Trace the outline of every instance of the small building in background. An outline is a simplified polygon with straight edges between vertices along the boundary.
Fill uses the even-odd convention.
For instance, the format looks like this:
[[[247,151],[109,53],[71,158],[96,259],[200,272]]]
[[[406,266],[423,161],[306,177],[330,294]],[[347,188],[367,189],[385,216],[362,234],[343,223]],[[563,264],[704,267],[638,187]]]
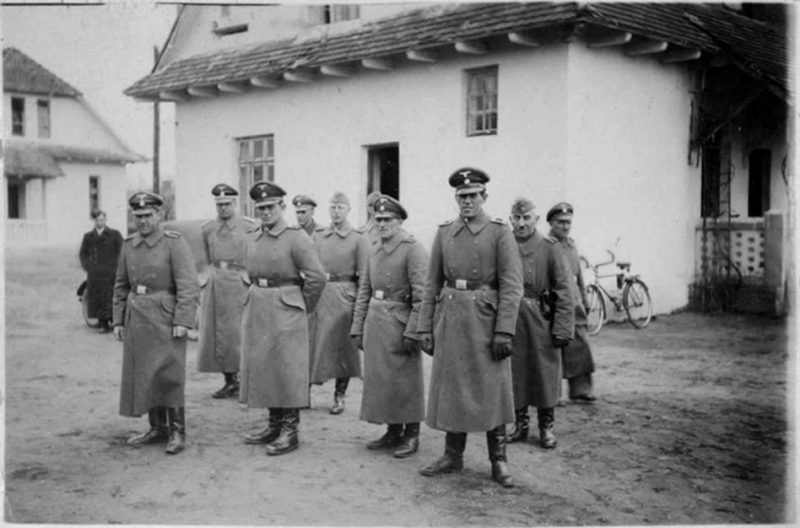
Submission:
[[[367,193],[375,190],[398,197],[409,209],[408,229],[429,245],[438,224],[457,214],[447,176],[462,166],[476,166],[490,174],[488,212],[505,219],[513,198],[522,195],[533,199],[541,213],[562,199],[575,205],[574,237],[591,262],[603,261],[612,246],[648,282],[657,314],[696,304],[705,309],[723,309],[739,302],[725,296],[751,286],[763,294],[762,310],[781,309],[791,267],[793,161],[790,149],[787,24],[794,16],[794,6],[777,4],[535,3],[384,5],[182,6],[155,70],[132,85],[125,93],[143,101],[176,102],[176,210],[178,218],[213,217],[213,204],[208,194],[214,183],[225,182],[240,188],[242,213],[253,214],[246,190],[259,180],[276,181],[291,194],[308,193],[323,205],[335,190],[350,195],[355,215],[363,218]]]
[[[4,133],[3,147],[4,177],[5,244],[10,245],[56,245],[79,244],[83,233],[92,228],[91,213],[98,208],[106,211],[109,225],[125,233],[127,213],[127,197],[126,164],[143,161],[143,157],[131,151],[74,87],[13,46],[3,48],[3,77]]]

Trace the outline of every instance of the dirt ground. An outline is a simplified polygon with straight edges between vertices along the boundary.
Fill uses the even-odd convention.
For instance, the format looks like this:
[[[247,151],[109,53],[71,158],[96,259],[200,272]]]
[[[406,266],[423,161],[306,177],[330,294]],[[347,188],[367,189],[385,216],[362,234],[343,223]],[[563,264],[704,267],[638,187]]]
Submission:
[[[15,523],[281,525],[592,525],[788,523],[797,521],[790,418],[794,386],[786,320],[748,316],[712,316],[684,313],[658,317],[645,331],[621,324],[608,325],[594,340],[596,405],[565,404],[556,410],[558,448],[549,452],[533,444],[509,446],[509,462],[517,487],[504,490],[490,479],[484,436],[469,435],[463,473],[426,479],[417,470],[443,453],[443,433],[423,427],[419,454],[405,461],[364,449],[365,442],[382,434],[382,427],[358,421],[361,380],[353,380],[343,416],[330,416],[327,411],[333,389],[331,382],[312,391],[312,409],[302,412],[299,450],[283,457],[267,457],[262,447],[242,444],[241,435],[264,423],[265,412],[242,409],[235,400],[213,400],[209,395],[221,385],[222,375],[196,373],[196,342],[189,344],[187,375],[188,448],[178,456],[165,456],[162,445],[136,449],[125,446],[125,438],[146,428],[146,420],[118,416],[121,346],[110,334],[99,335],[82,322],[75,291],[83,276],[76,259],[77,250],[6,250],[5,445],[5,521]]]

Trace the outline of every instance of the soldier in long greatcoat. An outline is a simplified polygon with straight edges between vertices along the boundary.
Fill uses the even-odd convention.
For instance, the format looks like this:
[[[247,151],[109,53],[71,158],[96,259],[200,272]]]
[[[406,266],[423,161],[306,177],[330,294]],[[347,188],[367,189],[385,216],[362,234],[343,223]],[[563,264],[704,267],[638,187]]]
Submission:
[[[307,313],[314,310],[325,284],[325,273],[314,249],[312,240],[300,227],[288,225],[283,217],[285,191],[272,182],[259,182],[250,191],[262,227],[246,245],[246,273],[242,278],[250,285],[245,301],[242,329],[242,375],[239,400],[251,408],[269,408],[269,420],[266,428],[245,436],[245,443],[266,444],[267,455],[280,455],[298,448],[299,409],[308,406],[309,341]]]
[[[364,382],[360,418],[368,422],[388,424],[387,432],[380,438],[367,444],[368,449],[394,449],[395,458],[407,458],[418,451],[420,423],[424,418],[424,387],[422,358],[419,351],[416,329],[418,315],[424,291],[427,268],[427,255],[422,245],[402,228],[402,223],[408,217],[404,207],[392,197],[382,196],[375,201],[373,218],[381,241],[372,247],[367,268],[360,280],[351,333],[358,347],[364,349]]]
[[[420,471],[427,476],[461,470],[467,432],[486,431],[489,456],[492,463],[492,477],[503,486],[513,485],[506,463],[506,424],[513,421],[514,413],[510,356],[519,303],[522,296],[522,278],[518,251],[510,228],[503,221],[490,219],[482,210],[486,197],[485,183],[490,179],[484,172],[473,168],[463,168],[451,175],[449,182],[455,189],[460,216],[439,226],[432,247],[427,284],[417,329],[423,350],[434,353],[428,399],[426,421],[429,427],[446,431],[444,456]]]
[[[164,199],[155,193],[141,192],[133,195],[129,202],[135,218],[138,232],[125,240],[121,253],[114,286],[113,324],[115,337],[124,342],[120,406],[120,414],[124,416],[139,416],[147,412],[151,428],[146,433],[130,438],[127,443],[134,446],[163,442],[167,442],[166,451],[169,455],[178,453],[185,448],[185,389],[186,335],[194,325],[199,296],[199,286],[194,259],[188,244],[178,232],[164,230],[160,224],[160,209]]]
[[[106,224],[106,213],[99,210],[91,213],[96,227],[84,235],[79,252],[79,256],[82,268],[87,272],[89,315],[98,318],[98,332],[103,333],[109,333],[113,315],[112,307],[114,282],[119,256],[123,242],[123,238],[120,232],[110,228]]]
[[[343,193],[337,191],[330,200],[331,225],[314,234],[316,251],[326,272],[327,282],[317,307],[309,318],[311,341],[310,383],[321,384],[335,377],[334,398],[329,413],[337,415],[344,411],[346,391],[351,377],[362,377],[360,352],[350,338],[350,333],[359,277],[364,271],[368,257],[368,242],[361,232],[353,228],[347,219],[351,203]]]
[[[511,442],[527,440],[529,423],[528,406],[537,407],[540,445],[545,448],[553,448],[556,444],[554,431],[555,409],[561,395],[561,359],[560,348],[571,340],[574,308],[569,274],[564,253],[557,241],[553,238],[542,234],[535,228],[538,218],[533,203],[525,198],[519,198],[512,204],[510,219],[519,250],[524,280],[524,296],[520,303],[516,332],[514,338],[512,364],[515,412],[515,428],[510,437]]]
[[[570,285],[574,300],[575,308],[575,338],[562,350],[563,375],[568,381],[570,400],[582,403],[591,403],[596,399],[593,393],[592,373],[595,369],[588,334],[587,322],[588,304],[586,297],[584,280],[581,270],[579,253],[574,240],[569,236],[571,229],[574,210],[570,204],[563,202],[555,205],[548,213],[547,220],[551,226],[550,235],[559,240],[566,254],[570,273]]]
[[[198,352],[198,371],[223,373],[224,386],[212,394],[212,398],[238,397],[239,385],[242,310],[247,287],[240,278],[244,267],[245,245],[249,233],[258,226],[254,220],[236,214],[236,198],[239,192],[228,184],[220,183],[212,188],[218,216],[203,225],[201,231],[208,272],[201,280],[203,295],[201,306],[200,333]]]

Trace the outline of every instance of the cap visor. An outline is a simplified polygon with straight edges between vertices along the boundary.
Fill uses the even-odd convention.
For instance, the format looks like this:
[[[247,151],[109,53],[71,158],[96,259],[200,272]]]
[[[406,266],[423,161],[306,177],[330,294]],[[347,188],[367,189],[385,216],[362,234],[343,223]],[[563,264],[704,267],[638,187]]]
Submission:
[[[157,209],[151,208],[145,208],[147,209],[142,209],[134,210],[133,213],[134,216],[143,216],[148,215],[157,211]]]
[[[259,207],[271,205],[281,202],[281,198],[277,197],[273,197],[275,198],[269,198],[259,201],[255,203],[255,207]]]
[[[218,203],[230,203],[234,201],[236,197],[231,196],[227,196],[225,197],[219,197],[215,198],[215,202]]]
[[[477,185],[472,185],[464,187],[461,187],[456,190],[456,195],[473,194],[485,190],[485,186],[481,184],[475,184]]]

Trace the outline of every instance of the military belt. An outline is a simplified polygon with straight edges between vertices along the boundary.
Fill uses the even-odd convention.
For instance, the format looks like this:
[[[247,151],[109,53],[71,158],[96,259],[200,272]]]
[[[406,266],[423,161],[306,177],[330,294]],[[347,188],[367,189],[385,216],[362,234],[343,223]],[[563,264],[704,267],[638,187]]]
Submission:
[[[444,280],[444,286],[460,290],[472,290],[487,289],[494,290],[498,289],[498,285],[496,281],[491,283],[462,279],[457,279],[453,280]]]
[[[358,283],[358,275],[332,274],[326,274],[326,278],[327,282],[353,282]]]
[[[138,284],[131,290],[137,295],[142,295],[158,293],[167,293],[173,295],[176,293],[174,289],[170,289],[156,290],[152,288],[145,285]]]
[[[410,299],[410,295],[398,296],[389,296],[385,291],[381,290],[373,290],[373,298],[377,300],[387,301],[394,302],[408,303]]]
[[[292,285],[302,286],[303,282],[301,278],[274,278],[250,276],[251,283],[256,286],[262,288],[275,288],[283,286]]]
[[[232,270],[243,270],[244,266],[240,265],[233,261],[219,260],[215,260],[212,264],[214,268],[225,270],[229,269]]]

